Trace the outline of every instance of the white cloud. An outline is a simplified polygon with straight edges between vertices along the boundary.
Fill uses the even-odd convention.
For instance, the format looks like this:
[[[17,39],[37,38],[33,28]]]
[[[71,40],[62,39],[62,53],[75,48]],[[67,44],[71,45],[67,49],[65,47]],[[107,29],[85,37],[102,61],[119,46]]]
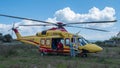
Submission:
[[[75,20],[76,15],[74,11],[73,11],[68,7],[66,8],[65,8],[61,10],[59,10],[55,12],[55,16],[56,20],[64,22],[70,22]]]
[[[56,16],[55,18],[49,18],[45,21],[55,23],[59,21],[56,20]]]
[[[56,21],[54,22],[59,21],[66,23],[77,22],[81,22],[85,21],[83,22],[88,21],[104,21],[111,20],[115,20],[115,15],[114,17],[115,13],[115,9],[114,9],[110,7],[106,7],[102,10],[99,9],[95,7],[91,8],[88,13],[84,14],[76,13],[68,7],[67,7],[63,9],[61,9],[55,12],[54,18],[48,18],[53,21],[55,20]],[[87,26],[94,26],[95,28],[95,26],[100,27],[109,27],[113,25],[115,23],[108,23],[110,24],[106,23],[108,24],[93,24],[91,25],[91,24]]]
[[[9,25],[4,24],[0,24],[0,33],[8,33],[9,28],[10,30],[11,25],[7,24]]]

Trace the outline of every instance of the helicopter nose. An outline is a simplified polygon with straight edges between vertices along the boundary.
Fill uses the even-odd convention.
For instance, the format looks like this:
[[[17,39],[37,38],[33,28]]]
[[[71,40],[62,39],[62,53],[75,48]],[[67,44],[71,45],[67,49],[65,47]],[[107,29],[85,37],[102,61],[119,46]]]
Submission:
[[[96,52],[100,52],[104,49],[103,48],[97,45],[96,44],[97,48],[96,46]]]
[[[92,47],[93,45],[93,51],[96,52],[100,52],[104,49],[103,48],[95,44],[91,44]]]
[[[95,44],[88,44],[85,46],[86,50],[87,50],[92,53],[100,52],[104,49],[103,48]]]

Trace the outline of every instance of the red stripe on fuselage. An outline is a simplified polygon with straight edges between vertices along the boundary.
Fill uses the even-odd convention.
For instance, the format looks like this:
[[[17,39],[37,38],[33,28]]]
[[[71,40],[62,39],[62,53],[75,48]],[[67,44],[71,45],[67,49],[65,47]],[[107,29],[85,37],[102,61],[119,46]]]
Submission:
[[[65,48],[62,50],[53,49],[45,46],[40,46],[40,51],[43,50],[47,52],[58,52],[69,53],[67,52],[71,49],[69,48]],[[68,51],[65,51],[66,50]]]

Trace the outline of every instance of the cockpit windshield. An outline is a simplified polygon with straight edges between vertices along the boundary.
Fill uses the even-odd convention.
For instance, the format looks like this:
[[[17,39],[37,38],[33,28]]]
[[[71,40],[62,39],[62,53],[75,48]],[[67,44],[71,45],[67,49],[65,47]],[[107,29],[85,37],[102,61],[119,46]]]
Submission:
[[[80,46],[83,46],[89,43],[88,42],[86,39],[82,38],[78,38],[78,42],[80,43]]]

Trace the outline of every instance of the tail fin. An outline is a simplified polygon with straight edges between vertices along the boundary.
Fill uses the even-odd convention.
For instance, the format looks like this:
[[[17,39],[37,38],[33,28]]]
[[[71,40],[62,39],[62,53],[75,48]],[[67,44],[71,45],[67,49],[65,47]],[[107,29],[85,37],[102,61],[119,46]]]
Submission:
[[[16,28],[11,29],[14,31],[17,37],[17,39],[21,39],[21,35],[20,34]]]

